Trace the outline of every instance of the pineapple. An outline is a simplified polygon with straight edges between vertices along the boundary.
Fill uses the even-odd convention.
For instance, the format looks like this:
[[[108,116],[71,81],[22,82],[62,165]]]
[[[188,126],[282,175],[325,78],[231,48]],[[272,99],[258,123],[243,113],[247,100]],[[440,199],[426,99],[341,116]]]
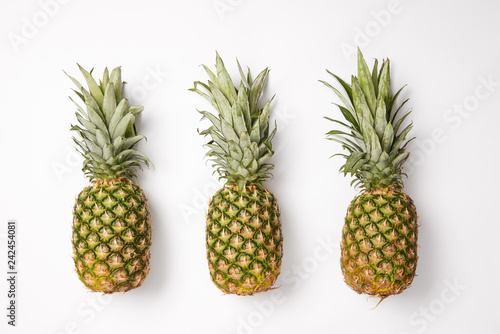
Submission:
[[[342,95],[337,89],[325,82],[321,81],[335,92],[345,106],[338,105],[345,119],[347,124],[337,119],[326,118],[347,128],[347,132],[334,130],[327,133],[329,139],[339,142],[348,154],[336,154],[344,157],[346,161],[341,170],[344,174],[354,176],[354,183],[363,190],[349,205],[342,232],[341,249],[341,268],[346,283],[355,291],[384,299],[391,295],[398,294],[410,286],[415,276],[417,261],[417,214],[414,202],[403,190],[403,165],[410,155],[404,150],[411,140],[405,140],[412,127],[412,123],[400,130],[403,122],[410,112],[399,118],[396,116],[408,99],[396,108],[394,103],[402,88],[393,96],[390,85],[390,64],[388,59],[383,61],[379,72],[377,59],[371,73],[360,50],[358,48],[358,77],[352,76],[351,86],[329,71],[346,91],[347,96]]]
[[[249,70],[246,77],[238,63],[241,78],[240,87],[236,89],[218,53],[216,59],[216,74],[204,66],[210,79],[207,84],[197,81],[191,90],[206,98],[217,111],[217,115],[204,111],[199,112],[213,124],[199,134],[212,137],[207,146],[209,150],[206,155],[212,162],[221,179],[226,179],[226,184],[210,198],[206,221],[206,245],[208,262],[211,279],[216,286],[226,294],[251,295],[271,289],[280,272],[282,257],[282,244],[281,217],[276,197],[261,183],[271,176],[270,171],[274,166],[266,162],[273,154],[271,141],[275,134],[276,127],[271,133],[269,129],[270,100],[259,110],[258,103],[267,80],[269,69],[265,69],[252,81]]]
[[[129,106],[128,100],[123,97],[123,85],[120,68],[116,68],[110,73],[105,69],[102,82],[98,85],[90,73],[79,66],[88,86],[87,90],[77,80],[69,76],[78,89],[75,93],[79,96],[85,105],[85,109],[75,102],[77,109],[76,116],[80,125],[75,125],[70,128],[79,134],[79,139],[73,138],[84,158],[82,170],[89,179],[91,183],[78,194],[73,210],[72,241],[76,271],[83,284],[92,291],[108,294],[116,292],[125,292],[140,286],[148,274],[150,267],[151,225],[147,199],[142,189],[132,181],[138,168],[143,164],[149,167],[149,159],[142,153],[133,149],[134,145],[146,137],[136,134],[134,123],[135,119],[143,110],[143,106]]]

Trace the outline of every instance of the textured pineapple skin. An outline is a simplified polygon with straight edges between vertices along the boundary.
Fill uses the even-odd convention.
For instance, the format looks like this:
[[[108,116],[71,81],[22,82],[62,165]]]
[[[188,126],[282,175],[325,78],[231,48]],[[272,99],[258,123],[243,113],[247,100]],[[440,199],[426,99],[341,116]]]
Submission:
[[[226,294],[249,295],[266,291],[272,288],[280,272],[282,257],[282,248],[283,242],[280,212],[275,196],[266,189],[256,185],[248,185],[240,191],[236,185],[227,184],[211,198],[207,215],[206,236],[207,257],[211,279],[216,286]]]
[[[416,208],[413,201],[405,192],[387,188],[365,192],[354,198],[348,209],[342,233],[341,250],[341,267],[345,282],[356,292],[372,295],[383,299],[391,295],[398,294],[410,286],[415,276],[417,264],[417,238],[418,232]]]
[[[142,189],[128,179],[120,179],[109,181],[97,181],[86,187],[77,197],[73,211],[72,241],[76,271],[80,279],[89,290],[106,294],[118,292],[125,292],[138,287],[143,283],[150,269],[151,224],[147,200]]]

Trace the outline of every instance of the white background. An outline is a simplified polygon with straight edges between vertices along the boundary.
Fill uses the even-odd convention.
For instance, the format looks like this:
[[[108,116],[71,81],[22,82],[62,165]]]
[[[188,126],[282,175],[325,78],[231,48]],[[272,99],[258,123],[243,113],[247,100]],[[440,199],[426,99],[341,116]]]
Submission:
[[[253,333],[498,333],[499,221],[498,135],[500,92],[500,3],[493,1],[266,1],[262,0],[154,1],[75,1],[38,0],[3,2],[0,12],[0,125],[0,178],[0,263],[5,273],[7,219],[18,220],[19,269],[18,328],[6,326],[7,281],[0,280],[0,333],[12,333]],[[360,45],[371,68],[373,58],[391,58],[393,89],[408,84],[401,97],[411,97],[414,142],[409,146],[413,158],[407,163],[406,191],[415,200],[420,218],[418,275],[412,286],[401,295],[390,297],[375,309],[378,300],[354,293],[343,283],[339,263],[340,251],[338,245],[346,207],[357,192],[349,186],[351,180],[338,173],[341,158],[327,159],[341,148],[324,137],[333,125],[322,116],[339,117],[340,113],[330,102],[339,100],[318,79],[333,81],[325,72],[326,68],[346,79],[356,72],[352,49]],[[200,64],[213,66],[217,49],[236,82],[238,75],[235,57],[256,74],[265,67],[271,68],[265,99],[277,94],[271,109],[279,127],[274,143],[275,178],[266,185],[277,195],[282,211],[285,255],[277,290],[250,297],[224,296],[210,281],[205,255],[204,213],[208,197],[220,186],[203,157],[205,140],[195,130],[205,126],[195,108],[211,108],[202,98],[188,91],[195,80],[208,80]],[[77,193],[88,183],[81,172],[81,159],[74,154],[69,125],[75,122],[74,107],[68,98],[73,87],[63,70],[83,81],[76,62],[100,75],[106,65],[111,69],[121,64],[130,102],[146,106],[136,126],[149,140],[139,145],[157,167],[139,174],[139,181],[150,199],[153,226],[152,269],[143,286],[126,294],[103,297],[86,291],[74,272],[70,239],[73,202]]]

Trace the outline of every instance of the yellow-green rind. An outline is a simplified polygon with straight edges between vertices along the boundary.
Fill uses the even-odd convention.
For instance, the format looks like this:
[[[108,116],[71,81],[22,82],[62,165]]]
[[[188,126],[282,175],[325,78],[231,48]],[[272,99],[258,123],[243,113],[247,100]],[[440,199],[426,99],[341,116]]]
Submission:
[[[363,293],[382,298],[400,293],[411,285],[416,273],[417,261],[417,238],[418,232],[416,208],[413,201],[405,192],[392,188],[376,189],[369,192],[365,191],[354,199],[349,206],[342,233],[341,250],[341,267],[346,284],[358,293]]]
[[[142,189],[128,179],[95,181],[84,189],[78,196],[75,203],[73,213],[73,233],[72,240],[75,268],[80,279],[89,290],[108,294],[118,292],[125,292],[138,287],[143,283],[150,269],[151,223],[147,200]]]
[[[272,288],[280,272],[283,253],[282,249],[283,241],[280,212],[275,196],[263,187],[253,184],[245,186],[241,191],[236,184],[227,184],[211,198],[207,215],[206,238],[207,256],[211,279],[216,286],[226,294],[249,295],[266,291]]]

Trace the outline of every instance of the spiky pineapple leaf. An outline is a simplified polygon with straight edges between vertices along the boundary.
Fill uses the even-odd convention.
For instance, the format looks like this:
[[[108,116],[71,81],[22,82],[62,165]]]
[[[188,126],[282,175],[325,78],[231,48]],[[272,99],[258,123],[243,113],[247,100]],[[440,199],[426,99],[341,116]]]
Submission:
[[[273,168],[272,164],[266,163],[274,153],[272,149],[271,141],[274,136],[276,128],[269,134],[270,100],[259,110],[258,103],[263,93],[269,72],[267,68],[260,72],[258,76],[253,81],[250,75],[250,71],[245,75],[239,62],[237,61],[239,73],[241,77],[239,88],[235,87],[231,78],[220,56],[216,52],[216,71],[214,72],[207,67],[203,66],[209,78],[207,84],[195,80],[192,90],[209,101],[217,112],[216,114],[206,111],[198,111],[214,125],[198,133],[204,136],[209,135],[212,140],[205,146],[210,149],[206,154],[221,179],[226,179],[228,183],[234,183],[243,188],[248,183],[259,184],[272,176],[269,171]]]
[[[123,84],[121,80],[121,71],[119,67],[115,68],[110,75],[107,67],[104,71],[102,78],[98,85],[92,75],[92,71],[87,71],[78,65],[88,87],[84,87],[74,78],[66,74],[79,90],[74,92],[81,98],[85,106],[85,110],[71,99],[77,107],[76,117],[81,126],[73,125],[70,129],[79,133],[80,139],[72,138],[78,147],[77,151],[83,155],[84,159],[82,171],[92,180],[102,180],[135,177],[137,169],[142,169],[142,165],[150,166],[150,160],[142,153],[132,148],[145,137],[137,134],[134,124],[135,119],[143,110],[142,106],[129,106],[127,100],[122,97]]]
[[[335,129],[327,132],[327,138],[340,143],[343,149],[348,151],[348,154],[335,154],[343,157],[347,160],[340,170],[346,175],[351,173],[355,178],[351,184],[370,190],[376,188],[393,187],[402,188],[403,164],[408,158],[410,152],[405,152],[405,148],[413,138],[407,140],[408,132],[412,129],[412,124],[406,126],[403,130],[399,130],[410,112],[399,118],[395,117],[408,100],[401,103],[398,108],[393,109],[395,102],[404,86],[393,96],[390,85],[390,63],[388,59],[383,61],[379,71],[377,59],[371,71],[370,71],[359,48],[358,51],[358,76],[352,76],[350,85],[329,71],[345,90],[348,97],[341,94],[337,89],[326,82],[319,80],[335,92],[344,105],[337,105],[343,117],[347,122],[345,123],[336,118],[324,117],[327,119],[351,131],[343,131]]]
[[[375,90],[373,83],[372,77],[369,69],[360,50],[358,48],[358,77],[359,85],[362,91],[366,101],[373,116],[375,116],[375,112],[377,103],[376,99]]]

